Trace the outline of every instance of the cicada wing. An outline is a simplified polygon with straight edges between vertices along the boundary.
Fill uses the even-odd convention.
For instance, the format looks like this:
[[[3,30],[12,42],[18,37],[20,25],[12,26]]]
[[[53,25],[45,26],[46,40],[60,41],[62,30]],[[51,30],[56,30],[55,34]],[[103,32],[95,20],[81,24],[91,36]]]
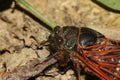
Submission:
[[[101,71],[112,79],[115,80],[120,80],[120,50],[115,51],[113,50],[112,52],[112,50],[109,52],[105,51],[107,52],[103,55],[98,56],[97,54],[97,56],[93,56],[91,57],[92,59],[91,60],[95,62],[99,67],[99,68]]]

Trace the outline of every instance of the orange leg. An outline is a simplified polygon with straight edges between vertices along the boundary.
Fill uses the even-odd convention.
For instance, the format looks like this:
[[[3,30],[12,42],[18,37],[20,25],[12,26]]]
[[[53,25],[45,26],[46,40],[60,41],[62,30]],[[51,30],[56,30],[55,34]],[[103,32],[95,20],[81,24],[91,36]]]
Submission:
[[[74,64],[75,70],[77,74],[77,79],[80,80],[81,80],[81,78],[80,71],[81,73],[80,63],[76,60],[75,59]]]
[[[6,69],[5,69],[1,72],[0,73],[0,78],[6,73]]]

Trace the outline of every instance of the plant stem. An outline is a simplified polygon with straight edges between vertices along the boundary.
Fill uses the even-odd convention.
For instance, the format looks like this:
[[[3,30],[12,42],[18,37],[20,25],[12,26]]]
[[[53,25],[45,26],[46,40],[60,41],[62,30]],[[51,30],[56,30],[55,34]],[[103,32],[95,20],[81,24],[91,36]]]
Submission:
[[[55,29],[53,28],[57,25],[55,23],[51,21],[44,17],[42,13],[37,10],[24,0],[16,0],[16,1],[18,4],[23,6],[24,7],[35,16],[42,21],[43,21],[43,23],[47,24],[47,25],[53,29]]]

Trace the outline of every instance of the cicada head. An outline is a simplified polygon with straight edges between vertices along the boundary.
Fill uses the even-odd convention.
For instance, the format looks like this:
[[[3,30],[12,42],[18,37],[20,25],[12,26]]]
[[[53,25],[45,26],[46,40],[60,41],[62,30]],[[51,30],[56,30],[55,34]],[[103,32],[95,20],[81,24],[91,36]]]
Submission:
[[[50,49],[51,47],[54,52],[55,52],[59,49],[61,49],[70,50],[70,51],[74,49],[78,42],[77,39],[78,41],[78,28],[73,26],[66,26],[62,28],[61,29],[58,25],[57,28],[56,26],[53,32],[51,36],[50,34],[49,40],[50,44]]]

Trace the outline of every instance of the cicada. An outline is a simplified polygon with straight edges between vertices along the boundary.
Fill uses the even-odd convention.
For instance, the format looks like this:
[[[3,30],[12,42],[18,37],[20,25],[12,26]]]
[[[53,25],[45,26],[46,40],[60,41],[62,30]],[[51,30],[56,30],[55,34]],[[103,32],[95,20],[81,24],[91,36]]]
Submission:
[[[98,77],[102,80],[120,80],[120,43],[117,41],[110,40],[108,39],[102,34],[92,29],[85,27],[80,27],[80,28],[73,26],[67,26],[61,27],[57,26],[49,37],[48,41],[49,43],[49,49],[51,53],[52,57],[54,54],[54,56],[57,60],[59,64],[59,65],[63,70],[63,68],[68,66],[69,65],[73,65],[75,69],[76,73],[77,71],[78,80],[80,80],[80,73],[83,68],[85,72],[88,73],[95,75]]]

